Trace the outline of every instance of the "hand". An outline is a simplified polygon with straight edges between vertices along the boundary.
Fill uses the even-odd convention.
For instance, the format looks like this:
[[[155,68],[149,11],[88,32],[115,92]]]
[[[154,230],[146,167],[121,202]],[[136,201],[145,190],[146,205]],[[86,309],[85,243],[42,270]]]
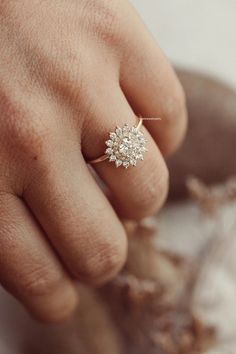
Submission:
[[[24,0],[18,1],[0,0],[0,231],[0,282],[29,309],[39,319],[54,322],[62,320],[71,314],[77,303],[75,279],[91,284],[101,284],[114,276],[124,264],[127,248],[126,234],[119,217],[138,219],[154,213],[160,208],[166,197],[168,186],[168,173],[163,156],[173,152],[182,140],[186,126],[186,111],[183,91],[169,63],[127,0],[43,0]],[[148,151],[143,162],[127,170],[122,167],[116,168],[107,161],[94,165],[96,172],[109,188],[112,196],[110,203],[93,178],[85,162],[103,154],[107,135],[117,125],[134,125],[137,121],[135,113],[147,117],[162,117],[162,122],[145,121],[144,133],[148,140]]]

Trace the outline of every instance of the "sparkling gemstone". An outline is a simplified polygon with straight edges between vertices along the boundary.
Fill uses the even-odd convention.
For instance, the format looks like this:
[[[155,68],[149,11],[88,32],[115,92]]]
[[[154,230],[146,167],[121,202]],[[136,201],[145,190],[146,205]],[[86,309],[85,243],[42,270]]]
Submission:
[[[110,132],[110,138],[113,140],[115,140],[117,136],[116,133],[112,132],[111,134]]]
[[[123,133],[122,129],[119,127],[118,126],[115,132],[117,136],[121,137]]]
[[[106,140],[106,144],[108,147],[112,147],[113,145],[113,141],[112,140],[108,140],[107,142]]]
[[[130,162],[130,163],[132,166],[136,166],[137,163],[136,160],[132,159]]]
[[[109,155],[113,154],[113,149],[111,148],[107,148],[105,153]]]
[[[109,162],[116,161],[116,159],[117,159],[115,155],[111,155],[109,159],[111,161]]]
[[[116,160],[115,163],[117,168],[122,165],[122,161],[120,160]]]
[[[117,127],[115,131],[110,133],[110,139],[105,142],[108,147],[105,152],[108,157],[110,162],[115,162],[116,167],[122,166],[126,168],[130,166],[135,166],[139,160],[143,160],[143,154],[147,151],[146,146],[146,140],[143,133],[136,127],[130,127],[126,124],[121,128]]]
[[[126,162],[123,162],[123,166],[126,168],[128,168],[130,164],[128,161],[124,161]]]

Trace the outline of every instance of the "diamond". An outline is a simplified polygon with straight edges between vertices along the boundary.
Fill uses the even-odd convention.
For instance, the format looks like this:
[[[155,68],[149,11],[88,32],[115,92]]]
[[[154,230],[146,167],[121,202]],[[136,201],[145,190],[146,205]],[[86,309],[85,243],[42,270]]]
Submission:
[[[122,128],[118,127],[117,128],[115,132],[117,136],[121,137],[123,133]]]
[[[116,167],[124,166],[124,168],[128,168],[130,166],[135,166],[139,160],[143,160],[143,155],[147,150],[145,146],[147,141],[146,140],[143,133],[135,126],[129,127],[126,123],[122,128],[118,127],[114,130],[116,131],[110,133],[110,139],[106,141],[107,148],[105,153],[108,157],[110,162],[115,162]]]
[[[117,168],[122,165],[122,161],[120,160],[116,160],[115,163]]]
[[[110,132],[110,138],[113,140],[115,140],[117,136],[116,133],[112,132],[111,134]]]
[[[109,159],[110,162],[115,161],[116,161],[116,156],[115,155],[111,155]]]
[[[113,141],[112,140],[108,140],[107,142],[106,140],[106,144],[108,147],[112,147],[113,145]]]
[[[129,167],[130,163],[128,161],[124,161],[126,162],[123,162],[123,166],[127,169]]]
[[[113,149],[111,148],[107,148],[105,152],[105,153],[109,155],[113,154]]]
[[[137,163],[136,160],[132,159],[130,162],[130,163],[132,166],[136,166]]]

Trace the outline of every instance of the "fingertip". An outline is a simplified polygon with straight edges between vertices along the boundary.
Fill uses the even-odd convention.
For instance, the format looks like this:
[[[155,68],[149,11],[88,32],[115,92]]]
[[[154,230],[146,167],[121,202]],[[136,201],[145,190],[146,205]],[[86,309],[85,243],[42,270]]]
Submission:
[[[79,296],[75,286],[71,285],[63,284],[55,291],[41,297],[34,297],[27,303],[26,307],[30,312],[35,319],[43,323],[52,324],[58,324],[63,323],[71,318],[75,311],[78,306],[79,300]]]
[[[91,286],[98,287],[102,286],[107,282],[115,277],[120,271],[123,267],[126,261],[127,255],[127,237],[125,232],[123,228],[117,231],[117,234],[106,237],[102,245],[97,245],[96,250],[95,248],[96,253],[92,256],[84,258],[83,264],[78,264],[77,266],[78,268],[75,275],[80,281]]]

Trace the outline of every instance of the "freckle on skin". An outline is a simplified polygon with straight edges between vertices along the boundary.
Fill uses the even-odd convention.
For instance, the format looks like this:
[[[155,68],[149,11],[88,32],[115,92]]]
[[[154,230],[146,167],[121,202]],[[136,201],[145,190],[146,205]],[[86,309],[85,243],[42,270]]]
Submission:
[[[38,160],[38,156],[34,156],[33,158],[34,160]]]

